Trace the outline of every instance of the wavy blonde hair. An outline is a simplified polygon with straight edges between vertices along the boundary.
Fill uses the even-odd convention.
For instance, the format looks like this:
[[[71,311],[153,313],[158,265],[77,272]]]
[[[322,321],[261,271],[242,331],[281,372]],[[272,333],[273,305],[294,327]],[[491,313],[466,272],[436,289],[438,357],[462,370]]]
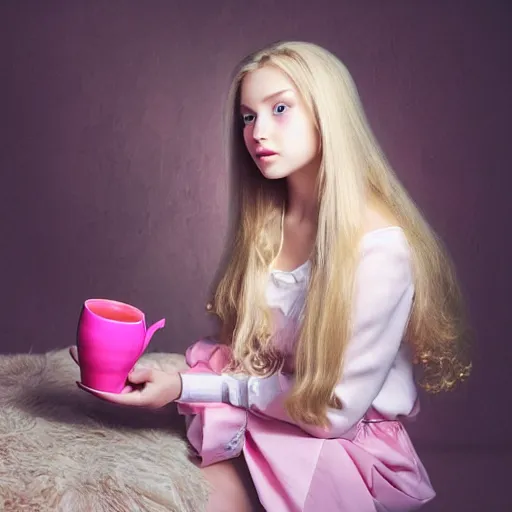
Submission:
[[[287,411],[294,420],[316,425],[327,425],[327,407],[343,407],[334,396],[334,389],[340,378],[346,347],[351,335],[351,321],[354,281],[359,255],[359,242],[363,234],[364,211],[369,198],[387,210],[403,229],[410,244],[415,283],[415,295],[406,337],[413,349],[416,362],[423,365],[423,387],[432,392],[451,389],[456,382],[469,374],[470,365],[465,362],[463,347],[468,334],[463,313],[462,299],[452,263],[440,240],[429,226],[391,168],[376,140],[366,119],[355,85],[346,67],[330,52],[314,44],[299,42],[281,42],[254,53],[241,62],[232,83],[227,104],[228,154],[231,183],[231,222],[227,260],[221,266],[211,310],[221,319],[220,339],[233,347],[233,359],[229,369],[265,377],[282,369],[283,359],[271,344],[271,316],[264,297],[269,270],[280,249],[282,231],[281,216],[286,200],[285,180],[268,180],[263,177],[245,148],[239,107],[241,84],[247,73],[266,65],[276,66],[292,80],[313,115],[321,142],[321,162],[317,183],[319,207],[317,236],[311,260],[311,271],[305,308],[296,351],[294,387],[286,402]]]

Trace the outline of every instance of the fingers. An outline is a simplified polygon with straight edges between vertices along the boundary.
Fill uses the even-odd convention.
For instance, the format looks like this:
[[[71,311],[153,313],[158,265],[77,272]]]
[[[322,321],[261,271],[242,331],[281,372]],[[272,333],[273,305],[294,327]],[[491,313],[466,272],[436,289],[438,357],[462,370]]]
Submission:
[[[69,353],[72,358],[77,365],[79,365],[78,353],[77,348],[76,346],[71,346],[69,349]]]
[[[147,382],[152,382],[154,377],[153,370],[154,369],[137,367],[132,370],[128,376],[128,381],[132,384],[143,384]]]

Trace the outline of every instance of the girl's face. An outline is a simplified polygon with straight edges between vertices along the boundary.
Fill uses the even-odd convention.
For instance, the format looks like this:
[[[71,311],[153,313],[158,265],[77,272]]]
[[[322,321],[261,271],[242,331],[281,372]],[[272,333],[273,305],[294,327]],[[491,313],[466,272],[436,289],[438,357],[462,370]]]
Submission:
[[[246,74],[241,85],[241,101],[240,110],[244,125],[244,139],[246,147],[262,174],[268,179],[285,178],[298,171],[317,174],[320,159],[319,148],[319,137],[311,115],[295,86],[285,73],[274,66],[268,65]]]

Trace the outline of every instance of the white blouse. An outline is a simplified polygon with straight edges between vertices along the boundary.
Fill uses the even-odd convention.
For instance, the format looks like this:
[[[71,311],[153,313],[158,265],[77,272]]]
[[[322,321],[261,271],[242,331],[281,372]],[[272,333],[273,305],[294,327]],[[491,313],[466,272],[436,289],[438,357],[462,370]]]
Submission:
[[[346,349],[342,374],[334,392],[342,404],[342,410],[329,408],[327,415],[331,426],[326,429],[305,424],[297,425],[315,437],[328,438],[353,437],[353,429],[371,407],[388,419],[409,415],[413,410],[417,396],[409,350],[403,339],[411,310],[414,292],[409,246],[403,230],[395,226],[369,232],[363,238],[361,244],[361,257],[356,276],[352,336]],[[296,424],[287,414],[284,407],[285,397],[293,385],[293,374],[279,373],[269,377],[217,375],[194,373],[183,373],[181,402],[223,402],[249,409],[274,418]],[[292,362],[297,329],[304,302],[311,263],[307,262],[291,272],[272,271],[268,282],[267,299],[277,327],[272,340]]]

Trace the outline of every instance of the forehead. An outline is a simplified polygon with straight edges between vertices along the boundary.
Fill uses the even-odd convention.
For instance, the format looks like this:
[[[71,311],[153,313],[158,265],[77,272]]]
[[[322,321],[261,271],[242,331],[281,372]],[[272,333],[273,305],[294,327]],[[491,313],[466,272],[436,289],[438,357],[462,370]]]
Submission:
[[[285,73],[275,66],[267,65],[250,72],[244,77],[241,83],[240,98],[241,103],[245,105],[257,104],[266,98],[283,90],[291,89],[294,92],[298,92],[291,79]]]

